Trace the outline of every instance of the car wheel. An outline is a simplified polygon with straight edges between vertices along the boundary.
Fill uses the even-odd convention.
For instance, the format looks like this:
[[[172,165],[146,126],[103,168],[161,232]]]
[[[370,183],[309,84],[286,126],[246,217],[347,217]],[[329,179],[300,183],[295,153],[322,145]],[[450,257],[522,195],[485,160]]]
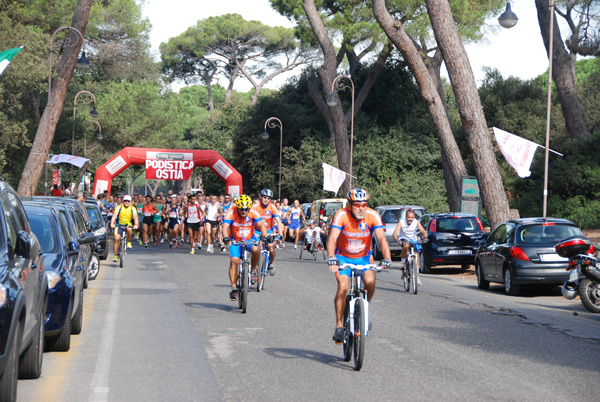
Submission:
[[[377,260],[381,260],[382,258],[382,254],[380,250],[379,249],[376,239],[373,238],[372,240],[373,248],[374,259]]]
[[[475,266],[478,288],[484,290],[489,289],[490,282],[484,279],[484,275],[482,271],[480,262],[478,260],[475,265]]]
[[[33,340],[21,357],[19,367],[19,379],[36,379],[40,377],[42,369],[44,344],[44,320],[47,301],[44,298],[44,303],[39,312],[37,323],[37,327],[34,331]]]
[[[71,301],[68,308],[64,324],[60,334],[50,340],[48,347],[49,350],[54,351],[64,352],[69,351],[70,347],[71,336],[72,328],[72,314],[73,302]]]
[[[88,267],[88,280],[95,280],[99,272],[100,266],[100,260],[98,255],[94,252],[91,259],[90,263]]]
[[[427,263],[427,260],[424,254],[422,253],[420,257],[421,271],[421,273],[428,274],[430,274],[432,269],[432,267],[431,265]]]
[[[80,302],[77,310],[74,316],[73,317],[71,327],[71,333],[74,334],[80,334],[82,330],[83,316],[84,297],[84,293],[82,291],[81,293]]]
[[[21,338],[21,331],[20,326],[18,323],[10,350],[6,351],[6,365],[3,373],[0,377],[0,400],[15,401],[17,400],[17,385],[19,365],[18,350],[19,352],[19,342]]]
[[[504,281],[505,293],[508,295],[515,296],[519,295],[520,291],[520,286],[515,284],[514,281],[514,277],[511,272],[510,268],[505,268],[503,278],[504,276]]]

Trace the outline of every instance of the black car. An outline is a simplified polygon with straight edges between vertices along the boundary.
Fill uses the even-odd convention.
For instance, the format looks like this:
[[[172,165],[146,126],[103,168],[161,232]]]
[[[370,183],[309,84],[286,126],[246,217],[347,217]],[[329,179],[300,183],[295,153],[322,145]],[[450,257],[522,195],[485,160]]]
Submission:
[[[104,218],[101,210],[95,201],[90,202],[86,200],[85,205],[89,218],[88,227],[96,237],[97,241],[96,245],[96,251],[100,260],[105,260],[108,258],[107,237],[107,233],[105,225],[105,218]]]
[[[95,243],[95,237],[91,234],[87,233],[76,242],[70,240],[70,235],[65,218],[56,207],[25,201],[23,204],[33,231],[39,239],[44,258],[49,291],[45,325],[46,346],[48,350],[69,351],[71,333],[79,334],[82,328],[83,312],[83,287],[85,270],[80,257],[80,243]]]
[[[38,378],[41,374],[43,358],[44,322],[48,297],[48,286],[43,257],[39,242],[32,230],[19,198],[10,186],[0,177],[0,395],[12,400],[16,400],[17,378]]]
[[[428,234],[428,242],[422,245],[421,269],[422,273],[431,273],[432,267],[446,265],[459,265],[466,270],[470,265],[474,264],[476,252],[481,241],[487,239],[487,234],[480,219],[474,215],[465,213],[435,213],[422,216],[420,222]]]
[[[507,221],[499,225],[481,245],[476,256],[476,272],[479,289],[488,289],[490,282],[503,283],[507,295],[518,295],[522,285],[542,284],[551,285],[563,284],[569,277],[569,273],[565,269],[568,265],[568,259],[559,256],[556,252],[554,246],[555,242],[573,236],[583,236],[581,230],[569,220],[555,218],[524,218]]]

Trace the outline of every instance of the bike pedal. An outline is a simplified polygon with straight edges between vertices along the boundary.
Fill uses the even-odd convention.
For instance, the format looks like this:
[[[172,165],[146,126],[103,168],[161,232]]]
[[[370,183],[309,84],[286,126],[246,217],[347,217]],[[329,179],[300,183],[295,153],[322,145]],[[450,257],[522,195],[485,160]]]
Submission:
[[[344,342],[340,341],[335,341],[336,346],[337,345],[340,345]]]

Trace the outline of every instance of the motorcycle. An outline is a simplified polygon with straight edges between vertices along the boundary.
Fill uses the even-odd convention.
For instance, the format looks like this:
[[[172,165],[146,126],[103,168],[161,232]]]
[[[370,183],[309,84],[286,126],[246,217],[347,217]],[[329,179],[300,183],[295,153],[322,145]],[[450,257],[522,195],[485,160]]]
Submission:
[[[564,283],[561,292],[566,299],[572,300],[579,294],[583,306],[589,311],[593,313],[600,313],[600,260],[595,256],[596,250],[589,240],[584,236],[575,236],[560,241],[555,244],[555,250],[561,256],[569,259],[569,265],[567,269],[570,273],[569,280]]]

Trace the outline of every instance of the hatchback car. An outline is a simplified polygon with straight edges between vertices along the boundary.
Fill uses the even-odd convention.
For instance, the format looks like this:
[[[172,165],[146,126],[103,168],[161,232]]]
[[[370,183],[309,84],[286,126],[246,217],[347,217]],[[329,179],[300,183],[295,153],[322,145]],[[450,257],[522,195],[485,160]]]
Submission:
[[[392,236],[394,231],[395,230],[399,220],[405,218],[406,213],[409,209],[413,209],[415,212],[415,217],[417,220],[427,212],[424,207],[413,205],[386,205],[377,207],[376,210],[381,217],[384,227],[384,231],[392,254],[401,252],[402,246],[394,241]],[[381,247],[374,234],[372,237],[372,247],[374,258],[378,260],[382,258]]]
[[[68,351],[70,347],[70,338],[72,333],[79,334],[82,328],[83,312],[83,287],[85,270],[81,263],[79,256],[79,242],[71,242],[66,220],[55,207],[24,201],[24,207],[33,231],[40,241],[45,263],[49,292],[45,323],[45,336],[47,340],[47,349],[55,351]],[[80,242],[86,243],[95,242],[95,237],[91,234],[86,233]]]
[[[486,241],[482,241],[475,260],[478,285],[479,289],[488,289],[490,282],[504,283],[505,292],[509,295],[518,295],[522,285],[542,284],[555,285],[562,284],[570,277],[566,269],[569,259],[558,256],[553,245],[558,241],[573,236],[583,236],[582,231],[569,220],[554,218],[522,218],[508,221],[501,224],[490,234]]]
[[[428,241],[422,245],[421,272],[430,273],[433,266],[451,265],[461,265],[462,269],[466,269],[475,262],[475,256],[481,241],[487,239],[487,234],[480,219],[474,215],[465,213],[436,213],[425,215],[419,220],[428,234]]]
[[[86,201],[85,204],[89,218],[87,225],[96,237],[97,241],[95,245],[95,250],[98,255],[100,260],[106,260],[108,256],[107,239],[107,231],[105,225],[105,220],[103,217],[102,212],[98,205],[95,201],[92,202]]]
[[[345,207],[348,201],[344,198],[334,198],[332,199],[324,199],[316,200],[311,204],[310,218],[314,220],[318,226],[322,227],[333,214],[335,212],[341,208]]]

